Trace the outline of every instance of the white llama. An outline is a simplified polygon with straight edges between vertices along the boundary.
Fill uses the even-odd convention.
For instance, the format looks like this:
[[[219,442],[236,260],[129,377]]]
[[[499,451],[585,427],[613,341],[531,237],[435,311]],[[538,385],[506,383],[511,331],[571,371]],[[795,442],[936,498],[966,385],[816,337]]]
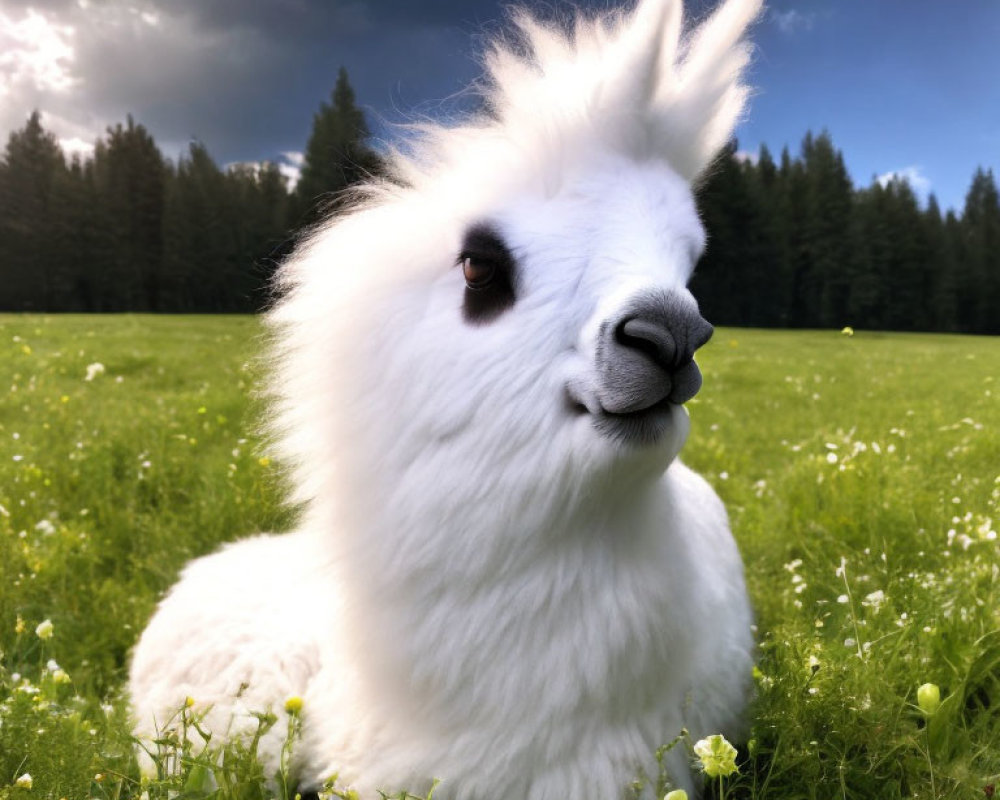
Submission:
[[[690,428],[684,404],[701,386],[692,354],[712,333],[685,286],[706,240],[689,188],[731,134],[748,95],[741,77],[750,55],[742,33],[759,11],[759,0],[730,0],[685,36],[680,0],[642,0],[634,11],[579,18],[563,28],[516,14],[516,36],[496,42],[487,57],[486,112],[454,128],[423,127],[409,151],[391,156],[392,179],[369,184],[353,210],[317,228],[279,273],[283,297],[268,317],[274,332],[274,430],[304,511],[298,531],[242,541],[192,563],[161,605],[135,650],[130,685],[138,733],[148,736],[190,695],[218,740],[248,727],[247,711],[271,709],[282,716],[285,698],[301,695],[303,727],[295,764],[300,787],[318,787],[332,773],[370,798],[376,790],[424,792],[439,777],[435,797],[471,800],[605,800],[619,796],[639,771],[655,776],[654,750],[687,727],[694,738],[720,732],[738,736],[752,668],[751,617],[740,560],[722,504],[708,484],[676,460]],[[675,784],[694,793],[696,784],[680,746],[667,759]],[[285,727],[280,720],[262,746],[274,769]]]

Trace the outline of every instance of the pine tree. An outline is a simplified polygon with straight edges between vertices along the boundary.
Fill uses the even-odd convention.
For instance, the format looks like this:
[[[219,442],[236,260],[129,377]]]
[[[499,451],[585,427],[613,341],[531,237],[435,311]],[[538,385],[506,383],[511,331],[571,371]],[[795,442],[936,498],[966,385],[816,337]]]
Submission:
[[[801,160],[792,161],[786,148],[783,152],[779,175],[784,188],[788,255],[790,276],[788,322],[791,327],[810,327],[818,317],[819,297],[819,280],[812,262],[812,243],[809,233],[809,185],[804,165]],[[803,148],[811,147],[812,135],[807,134]]]
[[[88,250],[92,231],[87,224],[89,215],[87,206],[88,198],[85,169],[79,157],[74,155],[68,169],[61,173],[54,187],[50,235],[53,240],[54,257],[49,267],[49,279],[51,283],[46,306],[48,311],[89,311],[87,294],[80,285],[80,276],[93,269],[92,255]]]
[[[108,129],[107,143],[99,143],[95,151],[96,180],[114,244],[112,262],[96,267],[102,270],[100,289],[104,310],[129,310],[148,311],[161,310],[160,285],[163,255],[163,220],[167,171],[163,157],[149,132],[129,116],[126,125]]]
[[[938,331],[953,331],[957,329],[956,266],[955,253],[947,231],[945,218],[942,217],[937,199],[933,193],[928,198],[927,208],[923,213],[922,228],[926,250],[926,267],[928,271],[929,303],[927,310],[927,329]]]
[[[65,181],[66,166],[63,154],[54,135],[42,129],[39,112],[35,111],[30,116],[24,128],[10,135],[0,169],[0,275],[0,307],[13,310],[46,309],[51,306],[55,280],[55,266],[59,255],[52,232],[55,223],[56,197]]]
[[[306,147],[301,175],[295,190],[295,207],[293,211],[299,224],[309,224],[337,208],[340,192],[378,168],[378,158],[366,143],[370,133],[362,111],[358,106],[345,69],[341,67],[330,103],[323,103],[314,116],[312,130]]]
[[[263,307],[267,301],[267,284],[276,266],[271,254],[280,249],[285,237],[284,216],[287,212],[287,196],[286,181],[275,164],[267,163],[261,165],[239,165],[226,171],[226,191],[229,202],[227,223],[232,230],[236,259],[231,274],[232,299],[237,305],[233,310],[252,311]]]
[[[886,217],[889,240],[887,251],[887,268],[884,274],[884,294],[885,312],[882,327],[892,330],[925,330],[929,327],[928,311],[930,298],[929,271],[926,263],[927,249],[918,201],[912,188],[905,179],[895,178],[886,185],[884,195],[886,203],[883,212]]]
[[[963,329],[963,314],[959,299],[961,289],[960,285],[961,265],[963,261],[963,227],[960,219],[953,210],[949,210],[945,216],[943,224],[946,259],[946,268],[950,276],[949,282],[951,307],[945,325],[935,329],[959,332]]]
[[[228,196],[225,176],[201,143],[192,142],[186,157],[180,159],[167,192],[165,220],[166,254],[163,273],[172,301],[181,311],[233,311],[228,285],[236,256],[236,243],[227,218],[227,210],[233,200]]]
[[[977,169],[966,198],[962,221],[965,269],[961,276],[959,292],[959,306],[965,318],[962,328],[974,332],[992,334],[1000,333],[1000,223],[1000,196],[991,170]]]
[[[697,299],[703,316],[717,324],[737,325],[744,324],[736,287],[742,267],[740,250],[745,240],[746,226],[740,210],[747,208],[744,181],[736,157],[737,145],[734,140],[721,152],[709,170],[707,179],[699,189],[698,206],[708,234],[706,250],[697,267],[691,283],[691,290]]]
[[[852,254],[849,248],[853,193],[853,188],[840,152],[834,148],[830,134],[825,131],[814,139],[808,135],[803,145],[803,157],[806,176],[805,246],[809,267],[804,299],[808,310],[808,325],[821,327],[842,327],[847,317],[849,286],[853,275]]]
[[[754,219],[748,251],[746,269],[748,276],[747,289],[751,297],[747,318],[749,324],[758,327],[786,325],[790,295],[790,272],[787,242],[787,232],[784,227],[786,203],[778,169],[766,145],[761,145],[756,165],[748,163],[743,166],[749,183],[749,200],[754,210]]]
[[[246,274],[246,301],[248,310],[260,310],[270,302],[270,281],[282,256],[288,252],[291,240],[286,228],[289,205],[287,180],[275,163],[266,162],[256,169],[232,171],[230,176],[236,192],[242,200],[238,223],[240,228],[241,256]]]

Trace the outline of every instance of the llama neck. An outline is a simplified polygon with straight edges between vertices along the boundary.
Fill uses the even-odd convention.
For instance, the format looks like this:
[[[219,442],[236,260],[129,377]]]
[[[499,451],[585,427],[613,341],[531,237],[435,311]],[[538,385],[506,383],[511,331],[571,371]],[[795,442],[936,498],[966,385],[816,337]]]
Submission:
[[[414,718],[437,719],[444,726],[452,713],[468,716],[475,708],[485,715],[541,713],[553,716],[578,706],[587,694],[623,685],[609,678],[615,670],[659,670],[685,633],[670,628],[668,609],[680,594],[687,593],[684,540],[663,529],[663,520],[670,519],[670,498],[661,482],[612,496],[584,495],[571,513],[506,517],[482,512],[454,518],[454,528],[437,528],[428,542],[428,519],[390,520],[382,524],[413,525],[407,536],[385,537],[376,530],[367,530],[364,543],[344,555],[346,590],[360,607],[379,609],[364,630],[353,631],[352,647],[361,653],[372,690],[387,702],[410,705]],[[539,665],[527,674],[508,662],[514,653]],[[566,669],[578,670],[575,680],[562,681]],[[632,698],[622,697],[613,701],[629,707]],[[650,664],[635,663],[639,651]],[[651,638],[661,644],[649,648]]]
[[[600,552],[605,559],[621,560],[646,545],[649,537],[660,538],[665,498],[662,476],[652,469],[622,468],[581,481],[574,476],[561,481],[557,478],[506,491],[501,481],[495,490],[469,500],[455,492],[428,492],[424,486],[396,486],[396,492],[347,519],[339,518],[325,529],[351,532],[342,538],[344,560],[361,575],[382,575],[394,585],[470,592],[479,586],[515,581],[523,574],[530,574],[541,564],[573,560],[581,551]]]

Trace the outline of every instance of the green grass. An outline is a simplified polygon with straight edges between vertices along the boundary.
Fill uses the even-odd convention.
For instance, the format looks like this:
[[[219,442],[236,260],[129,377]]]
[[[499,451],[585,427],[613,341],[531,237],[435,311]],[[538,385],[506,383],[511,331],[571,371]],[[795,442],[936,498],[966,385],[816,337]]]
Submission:
[[[771,798],[979,798],[1000,776],[1000,470],[1000,340],[974,337],[720,330],[700,355],[706,387],[690,406],[694,429],[684,459],[709,478],[727,502],[744,555],[761,641],[753,726],[739,776],[726,781],[728,796]],[[259,321],[244,317],[0,317],[0,798],[165,797],[169,790],[197,798],[211,792],[196,767],[171,780],[140,784],[120,694],[130,647],[182,563],[232,537],[288,527],[291,516],[281,507],[278,474],[257,449],[253,392],[258,385]],[[245,778],[242,788],[219,789],[220,796],[263,797],[268,791],[249,754],[218,781]],[[927,681],[940,685],[944,703],[929,721],[916,707],[916,688]],[[53,637],[43,640],[34,631],[45,618],[53,621]],[[25,772],[34,778],[31,790],[12,785]],[[87,382],[87,366],[99,362],[106,370]]]

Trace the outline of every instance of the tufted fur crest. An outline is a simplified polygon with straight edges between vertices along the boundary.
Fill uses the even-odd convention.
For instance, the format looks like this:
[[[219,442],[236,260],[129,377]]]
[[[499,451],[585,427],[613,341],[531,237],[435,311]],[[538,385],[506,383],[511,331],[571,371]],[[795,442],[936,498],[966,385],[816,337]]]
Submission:
[[[707,327],[685,285],[705,244],[690,186],[729,135],[746,98],[741,76],[749,52],[740,35],[758,11],[759,0],[730,0],[694,31],[682,37],[680,1],[644,0],[632,11],[579,19],[570,29],[544,25],[518,12],[513,38],[497,42],[488,55],[487,114],[453,128],[424,127],[410,151],[392,156],[393,180],[369,183],[355,209],[316,228],[279,273],[282,297],[267,319],[274,334],[272,430],[303,514],[296,532],[241,541],[191,564],[155,614],[134,655],[130,684],[139,733],[149,735],[187,695],[196,699],[211,730],[235,736],[253,722],[246,714],[302,695],[304,732],[295,754],[301,786],[317,786],[332,773],[364,792],[425,791],[436,776],[440,798],[612,798],[640,773],[655,774],[654,751],[686,726],[695,736],[739,733],[751,663],[750,614],[740,561],[721,502],[708,485],[676,459],[690,428],[682,401],[697,389],[690,357]],[[513,302],[487,321],[471,319],[463,262],[485,230],[508,253]],[[668,764],[678,786],[696,787],[681,749]],[[262,746],[272,760],[279,753],[281,722]]]
[[[598,150],[612,150],[639,161],[660,158],[688,181],[695,181],[730,136],[743,111],[750,90],[741,81],[752,50],[741,36],[760,11],[760,0],[725,3],[696,29],[683,35],[681,2],[673,0],[643,0],[635,9],[606,12],[590,17],[580,14],[562,24],[541,22],[525,9],[512,10],[513,32],[495,40],[485,57],[486,76],[480,89],[486,113],[455,127],[414,126],[420,141],[411,142],[412,154],[396,158],[397,176],[420,189],[427,179],[435,180],[450,168],[467,175],[478,172],[468,164],[479,161],[486,153],[512,145],[518,149],[517,159],[555,186],[562,166]]]

